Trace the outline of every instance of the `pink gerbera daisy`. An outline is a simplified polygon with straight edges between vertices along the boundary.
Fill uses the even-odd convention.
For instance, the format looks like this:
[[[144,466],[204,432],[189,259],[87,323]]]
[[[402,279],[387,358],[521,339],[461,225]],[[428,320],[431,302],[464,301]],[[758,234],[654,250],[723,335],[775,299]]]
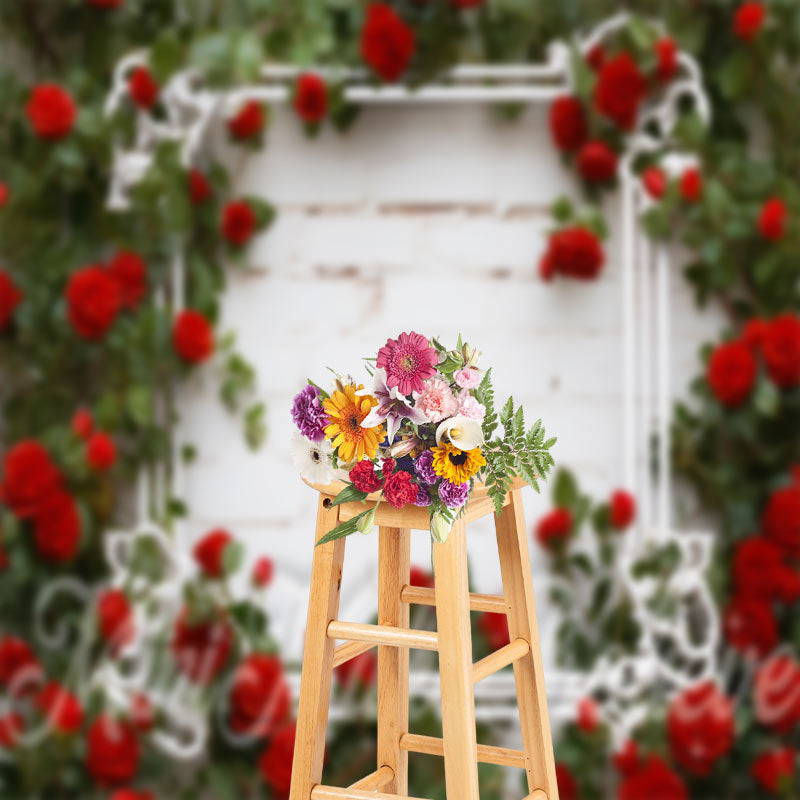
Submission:
[[[413,391],[422,391],[424,380],[434,375],[438,361],[438,354],[425,337],[412,331],[411,333],[401,333],[396,340],[389,339],[379,351],[376,364],[378,368],[385,368],[387,376],[387,386],[391,388],[396,387],[402,395],[408,395]]]

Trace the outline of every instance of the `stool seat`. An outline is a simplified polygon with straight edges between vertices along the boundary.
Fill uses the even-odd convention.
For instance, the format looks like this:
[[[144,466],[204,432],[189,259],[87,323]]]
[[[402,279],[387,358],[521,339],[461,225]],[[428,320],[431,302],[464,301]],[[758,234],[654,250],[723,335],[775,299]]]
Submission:
[[[559,800],[521,495],[522,479],[515,479],[498,515],[483,483],[475,483],[467,507],[444,542],[432,541],[434,589],[410,585],[410,530],[429,530],[429,508],[412,506],[396,509],[374,492],[363,500],[334,505],[334,499],[347,485],[341,482],[310,486],[319,493],[317,523],[297,720],[296,742],[289,800],[416,800],[408,795],[408,754],[430,754],[444,757],[447,800],[479,800],[478,761],[524,768],[529,792],[524,800]],[[375,770],[347,788],[332,787],[321,784],[333,668],[375,647],[378,651],[377,765]],[[346,537],[319,542],[338,525],[374,506],[378,529],[378,624],[365,624],[337,619]],[[523,750],[514,750],[477,743],[473,685],[508,665],[513,665],[522,732]],[[409,731],[409,651],[413,647],[438,653],[442,702],[442,739],[420,736]],[[491,513],[494,517],[504,596],[469,593],[466,536],[466,524]],[[510,643],[477,662],[472,661],[470,611],[506,613]],[[435,632],[410,629],[410,604],[434,606],[438,628]]]
[[[379,500],[381,492],[373,492],[362,501],[344,503],[339,506],[339,522],[346,522],[371,507],[377,506],[375,524],[381,526],[408,528],[415,530],[429,530],[430,517],[428,508],[409,505],[397,510],[384,500]],[[483,482],[475,481],[462,519],[466,524],[495,511],[493,503]],[[349,484],[339,481],[335,481],[328,484],[315,484],[303,479],[306,484],[327,498],[329,503]],[[517,477],[512,480],[511,488],[506,497],[504,506],[510,502],[511,493],[528,484],[521,478]]]

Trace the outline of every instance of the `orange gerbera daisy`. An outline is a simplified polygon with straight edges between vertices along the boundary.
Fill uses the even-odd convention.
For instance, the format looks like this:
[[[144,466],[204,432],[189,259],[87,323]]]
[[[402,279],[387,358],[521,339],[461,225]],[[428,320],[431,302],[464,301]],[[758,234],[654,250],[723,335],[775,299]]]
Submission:
[[[365,456],[370,459],[374,458],[378,445],[384,438],[384,424],[366,428],[361,426],[361,422],[366,418],[373,406],[377,405],[377,399],[369,395],[360,396],[356,395],[357,391],[363,390],[363,385],[344,385],[342,389],[334,391],[329,398],[323,399],[323,406],[330,419],[330,423],[324,428],[325,438],[332,440],[332,446],[338,450],[339,461],[346,463],[361,459]]]

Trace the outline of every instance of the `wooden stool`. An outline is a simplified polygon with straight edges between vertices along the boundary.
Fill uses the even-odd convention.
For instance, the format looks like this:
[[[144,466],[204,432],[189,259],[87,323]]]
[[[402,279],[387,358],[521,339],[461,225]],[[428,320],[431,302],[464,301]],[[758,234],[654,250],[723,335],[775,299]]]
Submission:
[[[524,767],[530,794],[524,800],[558,800],[553,753],[520,488],[522,481],[515,483],[495,524],[505,597],[469,594],[465,524],[495,511],[483,485],[476,484],[467,509],[445,543],[432,543],[435,590],[409,585],[410,529],[429,530],[429,509],[410,506],[397,510],[385,502],[379,502],[374,523],[379,526],[379,593],[377,626],[337,620],[345,543],[345,537],[316,547],[314,552],[290,796],[290,800],[413,800],[407,797],[408,752],[444,756],[447,800],[479,800],[477,762]],[[321,785],[333,668],[378,645],[377,770],[345,789]],[[524,751],[477,744],[473,684],[513,662]],[[442,701],[443,739],[412,734],[408,730],[408,693],[409,651],[410,647],[438,651]],[[506,613],[511,642],[473,665],[469,610]],[[369,507],[357,502],[331,505],[343,484],[313,487],[320,492],[315,539]],[[436,606],[437,632],[409,629],[409,604]],[[366,499],[374,507],[377,495]],[[337,638],[346,642],[335,647]]]

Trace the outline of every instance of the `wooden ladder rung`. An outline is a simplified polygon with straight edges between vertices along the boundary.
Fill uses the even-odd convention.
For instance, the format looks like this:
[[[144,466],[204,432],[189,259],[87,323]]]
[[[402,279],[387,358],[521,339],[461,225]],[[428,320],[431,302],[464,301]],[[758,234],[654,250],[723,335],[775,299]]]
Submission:
[[[501,596],[474,593],[470,593],[470,610],[475,611],[480,611],[494,613],[507,613],[505,598]],[[419,605],[436,606],[435,590],[430,588],[407,585],[401,590],[401,600],[407,603]]]
[[[311,800],[421,800],[423,799],[400,795],[352,789],[353,788],[338,788],[321,785],[317,785],[312,788],[311,795]]]
[[[487,656],[473,665],[473,683],[476,683],[528,654],[530,650],[529,642],[522,638],[516,638],[512,642]]]
[[[327,630],[327,637],[333,639],[339,639],[400,647],[407,647],[434,651],[438,650],[438,635],[434,632],[387,626],[345,622],[334,620],[329,623]]]
[[[348,787],[350,790],[377,791],[383,788],[394,779],[395,775],[394,770],[387,765],[383,765],[377,770],[371,773]]]
[[[524,752],[507,748],[478,744],[477,749],[478,762],[521,768],[526,768],[526,757]],[[444,752],[443,740],[440,738],[407,733],[400,736],[400,748],[406,751],[423,754],[443,756]]]
[[[338,646],[334,650],[333,669],[372,649],[375,645],[369,642],[354,641],[350,641]]]
[[[524,798],[524,800],[548,800],[548,796],[545,791],[538,789],[533,792]]]

